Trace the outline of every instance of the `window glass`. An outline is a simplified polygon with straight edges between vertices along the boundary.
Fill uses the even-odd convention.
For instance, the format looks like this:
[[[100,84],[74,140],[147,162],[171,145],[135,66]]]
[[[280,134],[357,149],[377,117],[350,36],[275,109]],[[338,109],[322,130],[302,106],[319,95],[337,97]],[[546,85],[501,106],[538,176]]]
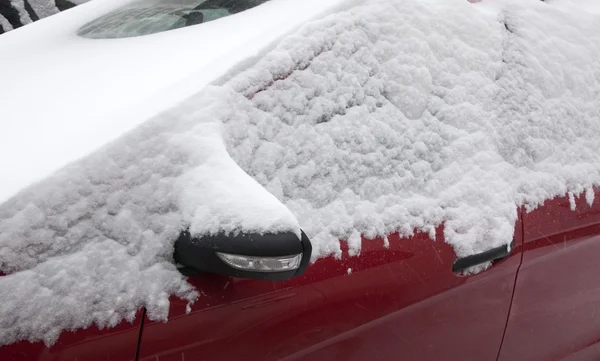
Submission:
[[[121,38],[145,35],[203,23],[214,20],[243,11],[261,4],[269,0],[141,0],[134,2],[101,17],[85,25],[78,31],[78,35],[89,38]]]

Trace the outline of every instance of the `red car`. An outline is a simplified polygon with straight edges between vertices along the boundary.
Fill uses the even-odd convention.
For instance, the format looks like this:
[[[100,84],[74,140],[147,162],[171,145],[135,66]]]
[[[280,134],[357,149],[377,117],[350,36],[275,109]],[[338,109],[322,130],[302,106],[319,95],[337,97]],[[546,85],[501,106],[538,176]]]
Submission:
[[[557,198],[529,213],[522,211],[515,230],[514,247],[508,255],[500,253],[481,256],[480,262],[502,256],[490,269],[480,274],[465,277],[452,271],[458,262],[451,247],[443,242],[443,230],[438,228],[438,240],[433,243],[425,233],[404,239],[396,235],[389,236],[389,249],[381,239],[365,241],[360,257],[348,257],[346,249],[341,260],[333,257],[322,259],[309,266],[302,276],[283,282],[264,281],[205,274],[190,277],[189,281],[202,292],[202,298],[193,305],[190,313],[186,313],[186,302],[173,297],[168,323],[150,321],[142,308],[132,323],[123,323],[112,329],[100,330],[96,327],[63,333],[53,347],[46,348],[43,343],[20,342],[0,348],[2,360],[278,360],[494,360],[593,360],[600,355],[600,322],[596,318],[600,292],[598,255],[600,251],[600,206],[597,202],[591,207],[581,198],[576,199],[578,211],[572,212],[567,198]]]
[[[451,360],[500,361],[599,360],[600,349],[600,203],[593,197],[600,189],[600,67],[594,55],[600,54],[599,13],[562,2],[513,4],[399,0],[321,4],[315,0],[293,9],[294,0],[153,0],[150,7],[139,1],[122,7],[114,0],[94,1],[0,36],[0,53],[31,44],[45,26],[56,47],[43,47],[48,55],[83,56],[76,61],[33,69],[31,77],[46,73],[48,88],[30,90],[43,106],[22,107],[29,90],[5,69],[0,78],[13,79],[11,92],[0,93],[7,120],[0,166],[9,176],[0,185],[0,345],[0,361],[84,360],[88,361]],[[247,47],[261,25],[245,20],[264,15],[257,48]],[[203,51],[215,49],[215,59],[202,60]],[[224,29],[238,22],[237,33],[229,36]],[[62,119],[65,128],[44,127]],[[13,57],[10,64],[16,68],[24,58]],[[55,85],[62,75],[70,88]],[[223,46],[211,36],[222,31]],[[98,68],[97,78],[81,79]],[[81,110],[91,110],[81,125]],[[226,45],[237,49],[227,58]],[[60,97],[46,93],[55,86]],[[88,63],[79,50],[92,54]]]

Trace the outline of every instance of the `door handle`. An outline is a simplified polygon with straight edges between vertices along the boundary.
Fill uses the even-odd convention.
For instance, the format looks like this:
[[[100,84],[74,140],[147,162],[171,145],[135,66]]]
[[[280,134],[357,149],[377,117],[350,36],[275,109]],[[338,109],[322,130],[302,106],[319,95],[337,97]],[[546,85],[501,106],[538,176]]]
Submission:
[[[452,271],[456,273],[461,272],[471,267],[481,264],[505,258],[509,255],[514,245],[514,241],[509,245],[503,245],[483,252],[465,257],[459,258],[455,261],[452,267]]]

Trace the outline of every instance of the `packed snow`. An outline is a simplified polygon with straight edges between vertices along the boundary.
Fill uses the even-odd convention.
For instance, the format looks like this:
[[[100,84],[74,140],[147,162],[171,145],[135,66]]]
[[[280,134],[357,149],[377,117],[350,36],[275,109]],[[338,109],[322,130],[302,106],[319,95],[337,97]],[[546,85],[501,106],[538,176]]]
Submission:
[[[315,13],[306,25],[215,81],[198,76],[195,95],[144,122],[137,120],[119,129],[128,132],[81,159],[61,158],[71,163],[16,194],[5,194],[0,205],[0,271],[9,274],[0,278],[0,346],[22,338],[53,343],[61,331],[90,325],[113,326],[122,320],[131,320],[139,307],[146,306],[151,319],[166,320],[169,294],[193,301],[199,295],[177,271],[172,261],[173,243],[180,231],[189,227],[194,235],[234,231],[306,231],[313,244],[313,260],[330,255],[341,255],[339,239],[347,239],[352,256],[360,256],[361,234],[373,238],[396,232],[408,236],[418,229],[435,236],[434,228],[444,222],[444,238],[461,257],[511,242],[519,205],[534,208],[554,196],[585,193],[586,201],[594,202],[593,186],[600,186],[600,63],[600,15],[582,1],[493,0],[472,4],[462,0],[365,0],[345,2],[346,8],[324,17]],[[187,95],[193,87],[189,82],[177,96]],[[2,152],[2,157],[12,157],[19,152]],[[272,0],[273,4],[292,3],[286,0]]]
[[[0,93],[2,116],[9,130],[0,133],[0,169],[10,173],[10,177],[3,178],[0,189],[0,202],[4,201],[26,186],[43,179],[62,167],[96,150],[159,113],[191,96],[238,64],[262,52],[287,33],[294,31],[311,19],[333,10],[345,0],[304,0],[300,3],[296,0],[276,0],[233,16],[204,24],[136,38],[105,40],[87,39],[76,36],[77,31],[86,24],[126,4],[132,0],[94,0],[5,34],[0,39],[0,54],[2,58],[0,69]],[[19,148],[19,157],[7,156]]]

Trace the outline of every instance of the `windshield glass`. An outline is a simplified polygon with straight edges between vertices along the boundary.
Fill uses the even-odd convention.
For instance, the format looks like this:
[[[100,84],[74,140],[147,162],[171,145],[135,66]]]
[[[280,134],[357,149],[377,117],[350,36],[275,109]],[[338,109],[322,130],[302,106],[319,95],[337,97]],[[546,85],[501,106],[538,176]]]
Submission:
[[[134,2],[101,17],[85,25],[77,32],[82,37],[99,39],[132,37],[151,34],[183,27],[200,24],[240,12],[262,4],[269,0],[142,0]]]

